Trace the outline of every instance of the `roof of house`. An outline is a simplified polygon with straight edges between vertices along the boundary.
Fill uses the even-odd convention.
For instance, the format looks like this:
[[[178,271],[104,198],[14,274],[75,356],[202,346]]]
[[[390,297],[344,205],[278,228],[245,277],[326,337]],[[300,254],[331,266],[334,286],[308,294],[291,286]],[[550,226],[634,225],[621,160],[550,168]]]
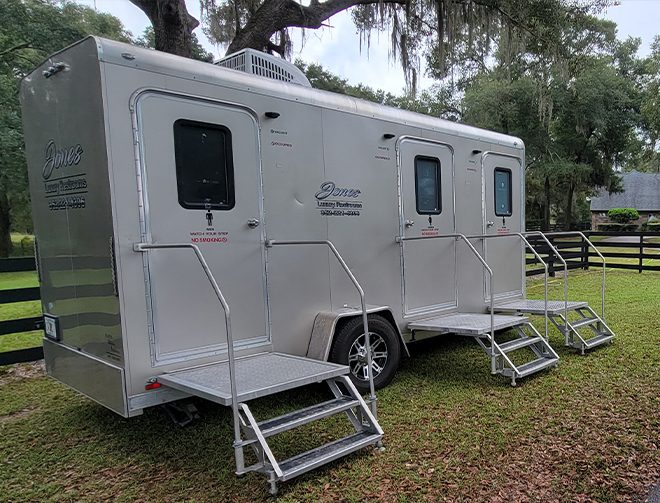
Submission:
[[[650,173],[630,172],[621,174],[624,190],[624,192],[618,193],[608,194],[607,190],[602,189],[597,196],[593,197],[591,201],[591,211],[606,211],[613,208],[633,208],[642,211],[660,211],[660,173]]]

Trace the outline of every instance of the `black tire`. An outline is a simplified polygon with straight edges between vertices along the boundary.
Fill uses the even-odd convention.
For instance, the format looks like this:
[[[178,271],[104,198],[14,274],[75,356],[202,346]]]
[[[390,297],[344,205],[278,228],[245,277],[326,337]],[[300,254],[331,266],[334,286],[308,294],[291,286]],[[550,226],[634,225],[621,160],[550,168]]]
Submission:
[[[374,379],[374,388],[379,389],[387,385],[393,378],[399,366],[401,355],[401,349],[399,337],[389,322],[381,316],[375,315],[368,315],[368,322],[373,356],[383,353],[383,345],[385,346],[386,356],[384,362],[382,357],[373,359]],[[364,355],[356,359],[356,353],[360,352],[360,340],[364,340],[362,317],[350,318],[335,334],[330,354],[330,361],[351,367],[350,378],[360,392],[365,393],[369,391],[369,382],[367,378],[361,378],[360,375],[366,374],[367,367]],[[349,364],[349,356],[353,350],[353,361]],[[377,371],[378,367],[383,370]]]

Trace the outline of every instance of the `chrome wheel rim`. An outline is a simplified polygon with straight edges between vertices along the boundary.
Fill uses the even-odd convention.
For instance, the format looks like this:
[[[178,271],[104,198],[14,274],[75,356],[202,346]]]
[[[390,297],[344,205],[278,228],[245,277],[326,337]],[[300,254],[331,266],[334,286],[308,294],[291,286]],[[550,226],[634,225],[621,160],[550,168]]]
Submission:
[[[367,362],[366,339],[364,332],[353,343],[349,351],[348,362],[351,373],[358,379],[364,381],[368,381],[368,367]],[[379,334],[369,331],[372,357],[372,371],[374,379],[381,374],[386,365],[388,357],[388,348],[383,338]]]

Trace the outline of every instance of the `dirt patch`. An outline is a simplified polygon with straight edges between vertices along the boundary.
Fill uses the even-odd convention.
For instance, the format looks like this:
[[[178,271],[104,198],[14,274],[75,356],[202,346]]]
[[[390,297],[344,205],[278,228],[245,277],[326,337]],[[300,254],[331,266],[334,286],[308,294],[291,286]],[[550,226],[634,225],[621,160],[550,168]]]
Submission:
[[[2,425],[15,421],[22,419],[27,417],[39,409],[36,407],[29,407],[6,415],[0,416],[0,425]]]
[[[16,381],[26,379],[31,379],[45,376],[45,365],[43,360],[36,362],[12,365],[0,369],[0,386]]]

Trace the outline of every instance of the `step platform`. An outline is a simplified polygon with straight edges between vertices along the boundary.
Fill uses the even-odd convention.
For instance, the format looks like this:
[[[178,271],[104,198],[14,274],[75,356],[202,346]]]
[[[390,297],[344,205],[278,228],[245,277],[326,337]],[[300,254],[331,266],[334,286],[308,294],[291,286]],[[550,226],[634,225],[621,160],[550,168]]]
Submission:
[[[473,337],[491,360],[491,373],[510,377],[512,386],[516,386],[516,380],[536,373],[548,368],[557,366],[559,357],[549,344],[534,327],[526,316],[495,314],[493,318],[493,327],[495,331],[512,329],[517,336],[515,339],[498,344],[491,336],[491,315],[482,313],[459,313],[411,322],[407,327],[412,330],[421,330],[442,333],[452,333],[460,335]],[[535,358],[523,364],[515,365],[509,354],[526,348]]]
[[[408,328],[412,330],[419,330],[443,333],[454,333],[459,335],[476,336],[487,334],[491,332],[491,318],[490,314],[471,313],[454,313],[454,314],[416,321],[409,323]],[[497,331],[528,323],[528,318],[521,316],[496,314],[494,317],[494,329]]]
[[[545,315],[545,304],[544,300],[519,299],[495,305],[494,310],[497,313],[520,313],[536,315]],[[566,305],[564,301],[548,300],[547,306],[548,310],[548,314],[563,314],[567,306],[569,311],[587,307],[588,302],[570,301]]]
[[[235,372],[237,395],[237,419],[241,437],[235,439],[234,446],[237,476],[253,471],[266,475],[273,495],[277,494],[277,484],[288,480],[366,447],[381,445],[383,432],[372,410],[363,399],[348,376],[350,370],[348,366],[287,354],[270,352],[241,357],[235,360]],[[226,406],[232,405],[232,398],[228,362],[221,362],[161,374],[157,380],[164,385]],[[268,442],[271,437],[313,422],[338,415],[343,416],[352,426],[354,431],[348,435],[286,459],[277,459]],[[335,398],[304,408],[291,411],[278,417],[257,421],[246,401],[300,387],[316,382],[326,382]],[[249,466],[245,465],[244,447],[250,447],[257,462]]]
[[[586,302],[570,301],[566,304],[564,301],[548,300],[547,307],[548,319],[565,335],[565,345],[580,350],[583,355],[586,351],[613,341],[615,334]],[[545,315],[545,300],[517,299],[496,305],[494,309],[495,313],[512,313],[536,315]]]
[[[262,353],[238,358],[235,361],[237,396],[239,402],[243,402],[347,374],[349,370],[348,366],[280,353]],[[229,407],[232,403],[228,361],[191,368],[164,373],[158,376],[158,381],[164,385]]]

